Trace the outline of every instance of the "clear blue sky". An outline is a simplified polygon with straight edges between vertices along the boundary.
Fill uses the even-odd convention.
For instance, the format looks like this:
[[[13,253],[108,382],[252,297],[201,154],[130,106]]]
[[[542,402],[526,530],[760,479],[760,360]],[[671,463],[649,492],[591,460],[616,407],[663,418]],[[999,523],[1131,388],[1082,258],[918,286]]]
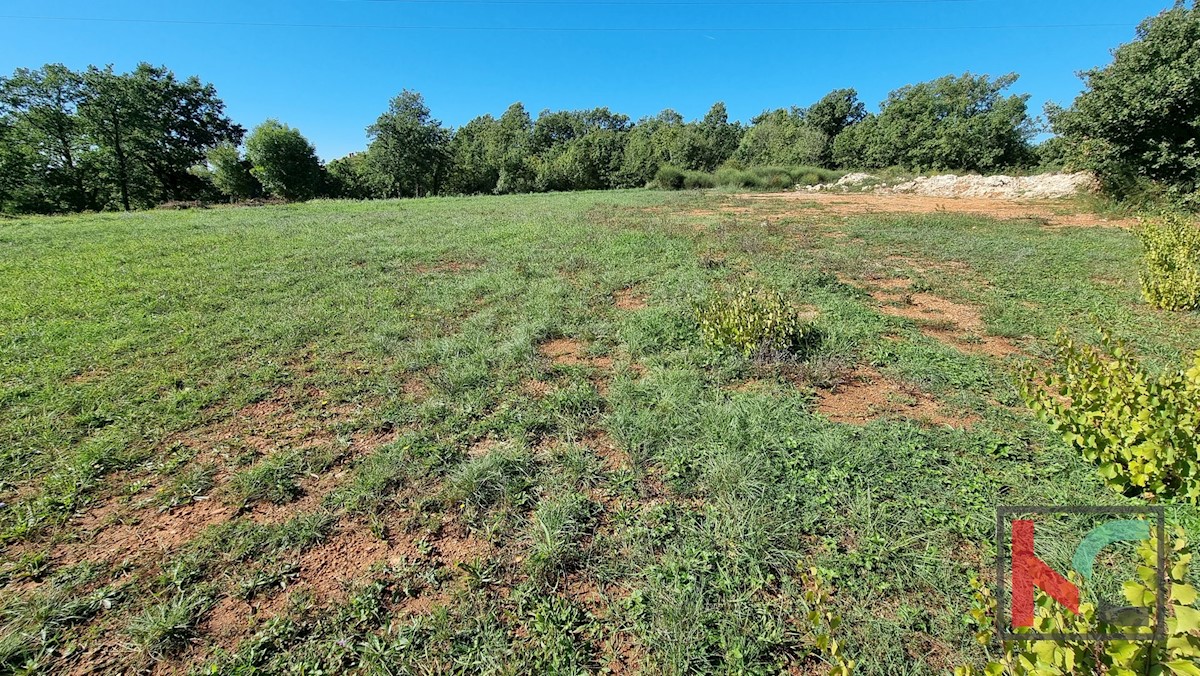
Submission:
[[[853,85],[871,110],[895,87],[952,73],[1021,74],[1016,90],[1030,93],[1035,113],[1047,99],[1068,104],[1081,87],[1075,72],[1108,62],[1110,49],[1133,38],[1137,22],[1172,5],[1170,0],[769,0],[760,1],[640,0],[216,0],[189,3],[138,0],[0,0],[0,71],[58,61],[74,68],[110,63],[124,71],[143,60],[215,83],[233,118],[248,128],[271,116],[301,129],[328,160],[365,147],[365,129],[403,87],[422,92],[436,117],[455,127],[482,113],[498,114],[516,100],[532,111],[608,106],[635,119],[671,107],[690,119],[702,115],[714,101],[725,100],[732,118],[746,120],[767,108],[809,104],[831,89]]]

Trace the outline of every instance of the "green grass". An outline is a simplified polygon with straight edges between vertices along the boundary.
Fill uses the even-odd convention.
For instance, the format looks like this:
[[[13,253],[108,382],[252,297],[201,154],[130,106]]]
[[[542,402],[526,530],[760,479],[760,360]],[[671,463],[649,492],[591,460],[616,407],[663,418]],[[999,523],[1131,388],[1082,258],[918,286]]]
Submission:
[[[978,308],[988,335],[1009,337],[1033,357],[1045,356],[1060,325],[1086,336],[1093,315],[1158,365],[1172,365],[1200,344],[1200,315],[1156,312],[1141,302],[1137,285],[1138,242],[1130,231],[1096,228],[1060,229],[947,214],[836,217],[797,203],[700,192],[616,192],[303,205],[0,221],[0,527],[4,552],[0,670],[63,670],[105,653],[128,671],[158,660],[171,669],[248,673],[371,670],[407,673],[595,673],[615,663],[646,672],[774,673],[789,667],[819,670],[818,629],[808,624],[805,573],[814,569],[842,623],[832,633],[863,673],[937,673],[984,657],[963,617],[970,604],[970,577],[990,568],[995,509],[1000,504],[1138,504],[1105,488],[1094,472],[1021,406],[1006,361],[965,351],[922,333],[917,322],[888,315],[860,288],[875,279],[908,278],[917,290]],[[822,341],[798,363],[743,358],[707,348],[693,317],[695,302],[747,282],[776,290],[812,314]],[[833,386],[855,370],[870,369],[976,422],[964,431],[886,415],[865,425],[837,424],[816,412],[816,388]],[[178,543],[103,549],[105,530],[141,522],[179,530]],[[218,602],[234,603],[244,623],[221,648],[206,619]],[[556,361],[538,347],[563,337],[578,342],[579,353]],[[618,309],[613,295],[629,288],[645,300],[644,309]],[[1174,507],[1170,516],[1200,540],[1200,519]],[[1063,569],[1071,547],[1048,546],[1046,557]]]

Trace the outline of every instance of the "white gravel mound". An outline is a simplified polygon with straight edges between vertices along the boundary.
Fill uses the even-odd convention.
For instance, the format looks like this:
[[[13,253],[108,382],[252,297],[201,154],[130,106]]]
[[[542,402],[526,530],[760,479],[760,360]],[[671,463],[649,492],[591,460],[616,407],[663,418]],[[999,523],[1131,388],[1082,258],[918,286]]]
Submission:
[[[1020,177],[1004,176],[970,176],[942,175],[927,177],[918,177],[914,180],[878,190],[886,194],[899,194],[904,193],[935,197],[961,197],[1047,199],[1063,198],[1094,190],[1097,186],[1095,176],[1086,172],[1076,173],[1054,173]]]
[[[1053,199],[1070,197],[1081,193],[1094,191],[1099,187],[1096,178],[1089,172],[1074,173],[1050,173],[1023,177],[1003,176],[950,175],[922,176],[896,185],[875,187],[872,192],[879,194],[909,194],[933,197],[952,197],[1018,199]],[[853,173],[844,176],[837,183],[806,187],[808,192],[829,191],[845,191],[879,179],[874,175],[863,173]]]

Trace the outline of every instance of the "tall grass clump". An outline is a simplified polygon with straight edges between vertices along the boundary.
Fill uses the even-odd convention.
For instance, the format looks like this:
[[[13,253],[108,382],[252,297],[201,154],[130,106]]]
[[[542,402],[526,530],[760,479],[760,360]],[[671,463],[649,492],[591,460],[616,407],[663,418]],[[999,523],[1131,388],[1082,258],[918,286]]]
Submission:
[[[702,304],[695,311],[705,343],[719,350],[737,352],[747,357],[757,354],[786,353],[792,355],[801,355],[807,352],[819,338],[818,329],[801,317],[799,311],[788,303],[778,291],[747,287],[731,296],[717,296]]]
[[[1164,310],[1192,310],[1200,307],[1200,228],[1183,216],[1169,215],[1145,224],[1138,233],[1143,246],[1144,268],[1140,276],[1143,295],[1150,305]]]
[[[536,468],[533,458],[526,449],[509,446],[503,446],[480,457],[470,459],[447,479],[448,498],[453,502],[461,504],[466,510],[478,514],[499,503],[514,505],[524,504],[528,498],[527,492],[534,484],[533,478]]]

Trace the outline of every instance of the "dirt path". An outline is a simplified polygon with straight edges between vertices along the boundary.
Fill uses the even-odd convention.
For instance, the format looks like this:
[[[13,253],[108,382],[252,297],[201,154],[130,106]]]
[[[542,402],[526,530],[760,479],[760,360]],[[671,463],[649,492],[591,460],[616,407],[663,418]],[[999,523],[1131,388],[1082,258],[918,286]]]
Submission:
[[[783,192],[742,195],[737,199],[758,202],[772,201],[784,204],[793,205],[798,209],[809,209],[842,215],[882,213],[950,213],[975,214],[998,219],[1033,219],[1043,221],[1047,226],[1068,227],[1132,227],[1137,225],[1136,219],[1111,219],[1092,213],[1080,213],[1069,200],[1016,200],[996,198],[961,197],[937,197],[903,194]],[[739,208],[732,204],[731,210]]]

